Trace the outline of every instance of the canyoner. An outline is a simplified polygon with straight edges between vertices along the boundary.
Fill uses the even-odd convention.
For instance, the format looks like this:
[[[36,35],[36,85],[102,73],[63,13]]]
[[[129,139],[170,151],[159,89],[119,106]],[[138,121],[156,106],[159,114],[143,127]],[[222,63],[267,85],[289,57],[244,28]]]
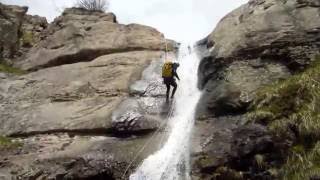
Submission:
[[[168,130],[170,131],[167,140],[161,149],[143,161],[136,171],[130,176],[130,180],[170,180],[177,179],[186,180],[190,179],[190,138],[194,122],[195,108],[201,94],[197,87],[197,69],[199,62],[198,56],[194,53],[184,56],[188,50],[186,46],[182,45],[179,51],[179,63],[180,65],[179,72],[181,76],[180,87],[177,91],[177,96],[174,102],[173,107],[174,111],[168,120]]]
[[[179,81],[180,79],[177,73],[177,68],[181,65],[178,63],[174,63],[168,60],[165,62],[162,68],[162,74],[163,82],[166,86],[167,90],[166,91],[166,102],[169,102],[170,88],[172,86],[173,86],[173,90],[171,95],[171,99],[173,99],[178,86],[175,79],[176,77]]]
[[[168,57],[168,48],[166,39],[164,39],[165,43],[165,61],[162,67],[162,72],[163,84],[167,85],[166,86],[166,101],[168,104],[169,100],[170,90],[171,86],[173,86],[173,90],[171,95],[171,99],[173,99],[178,86],[175,79],[176,77],[179,81],[180,79],[177,73],[177,69],[180,65],[180,64],[176,62],[174,64]]]

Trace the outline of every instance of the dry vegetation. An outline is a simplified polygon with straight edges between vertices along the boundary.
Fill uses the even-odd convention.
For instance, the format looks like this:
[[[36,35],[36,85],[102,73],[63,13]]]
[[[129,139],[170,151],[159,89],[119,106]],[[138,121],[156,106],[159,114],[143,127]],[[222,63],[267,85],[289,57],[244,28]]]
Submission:
[[[109,6],[109,1],[105,0],[78,0],[77,2],[77,6],[81,8],[82,8],[92,11],[104,11],[108,10]]]

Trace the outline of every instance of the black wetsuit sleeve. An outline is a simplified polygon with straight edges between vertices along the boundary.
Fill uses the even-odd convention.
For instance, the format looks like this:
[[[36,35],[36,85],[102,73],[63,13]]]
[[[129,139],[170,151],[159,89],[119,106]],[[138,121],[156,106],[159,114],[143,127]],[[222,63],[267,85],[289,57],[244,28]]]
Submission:
[[[173,70],[173,76],[177,78],[179,81],[180,79],[176,71],[177,70]]]

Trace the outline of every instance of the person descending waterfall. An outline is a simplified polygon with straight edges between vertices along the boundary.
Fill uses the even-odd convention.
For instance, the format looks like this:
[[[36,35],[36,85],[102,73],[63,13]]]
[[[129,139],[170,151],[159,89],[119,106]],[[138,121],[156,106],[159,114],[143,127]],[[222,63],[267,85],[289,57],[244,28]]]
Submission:
[[[190,45],[188,47],[189,54],[193,53],[192,52]]]
[[[181,44],[180,49],[178,53],[178,57],[180,65],[178,74],[180,75],[179,88],[174,96],[175,102],[170,105],[170,103],[164,103],[169,106],[170,111],[167,117],[168,119],[162,122],[163,125],[155,132],[147,142],[151,144],[143,145],[143,149],[137,151],[141,153],[145,152],[146,148],[159,144],[158,145],[162,147],[157,151],[146,158],[138,167],[135,172],[130,175],[130,180],[192,180],[191,173],[192,167],[191,163],[192,143],[192,134],[195,121],[196,106],[201,96],[201,91],[197,88],[198,78],[197,74],[199,65],[200,60],[195,52],[188,54],[187,44]],[[157,142],[158,135],[161,140]],[[137,157],[141,157],[141,154],[137,154]],[[167,59],[169,58],[165,57],[163,58]]]
[[[166,61],[168,62],[165,62],[162,68],[162,74],[163,82],[166,86],[167,89],[166,94],[166,99],[167,103],[169,101],[170,87],[173,86],[173,90],[171,95],[171,99],[173,99],[177,88],[177,84],[175,78],[177,78],[180,82],[180,79],[176,71],[179,66],[179,63],[174,63],[170,61]]]

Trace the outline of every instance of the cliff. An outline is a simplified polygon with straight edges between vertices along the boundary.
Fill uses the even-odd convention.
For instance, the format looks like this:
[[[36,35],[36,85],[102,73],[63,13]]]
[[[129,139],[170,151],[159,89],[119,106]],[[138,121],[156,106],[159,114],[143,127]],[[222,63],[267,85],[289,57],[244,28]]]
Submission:
[[[297,178],[298,176],[288,173],[286,161],[295,157],[290,148],[296,145],[306,144],[299,143],[305,128],[300,122],[301,116],[293,122],[292,118],[299,112],[300,103],[307,103],[302,106],[309,106],[312,98],[317,99],[315,92],[310,88],[306,94],[314,92],[306,102],[299,93],[308,87],[318,87],[317,82],[319,75],[313,69],[317,69],[316,56],[319,52],[320,38],[319,0],[289,0],[285,1],[271,0],[250,0],[249,2],[230,13],[222,19],[213,32],[206,38],[197,43],[202,56],[202,60],[199,69],[199,86],[203,91],[203,95],[198,105],[196,131],[194,146],[193,163],[195,177],[208,178],[254,179]],[[320,114],[318,110],[305,109],[304,113]],[[285,136],[279,136],[279,131],[274,130],[281,127],[281,132],[290,132]],[[303,168],[296,168],[289,172],[303,173]],[[309,76],[314,76],[314,81],[305,79],[307,70]],[[313,119],[302,121],[306,123],[315,124]],[[311,173],[307,174],[303,179],[315,177]],[[292,82],[298,79],[302,86]],[[317,140],[311,142],[313,148]],[[272,122],[277,122],[277,127]],[[286,122],[284,126],[279,125]],[[308,85],[303,85],[304,81]]]
[[[136,157],[137,153],[147,140],[150,133],[156,131],[162,123],[160,119],[167,114],[167,110],[164,106],[160,66],[166,48],[164,35],[153,28],[137,24],[122,25],[118,23],[114,14],[92,11],[76,8],[67,9],[51,23],[47,24],[45,19],[37,16],[25,15],[27,8],[0,4],[1,13],[0,20],[1,33],[1,54],[6,62],[12,64],[16,67],[5,72],[0,72],[0,135],[6,137],[0,138],[0,148],[1,160],[0,175],[5,179],[117,179],[126,178],[139,162],[157,149],[156,145],[148,147]],[[173,55],[178,45],[173,41],[167,39],[169,53]],[[137,158],[132,165],[130,161]]]

